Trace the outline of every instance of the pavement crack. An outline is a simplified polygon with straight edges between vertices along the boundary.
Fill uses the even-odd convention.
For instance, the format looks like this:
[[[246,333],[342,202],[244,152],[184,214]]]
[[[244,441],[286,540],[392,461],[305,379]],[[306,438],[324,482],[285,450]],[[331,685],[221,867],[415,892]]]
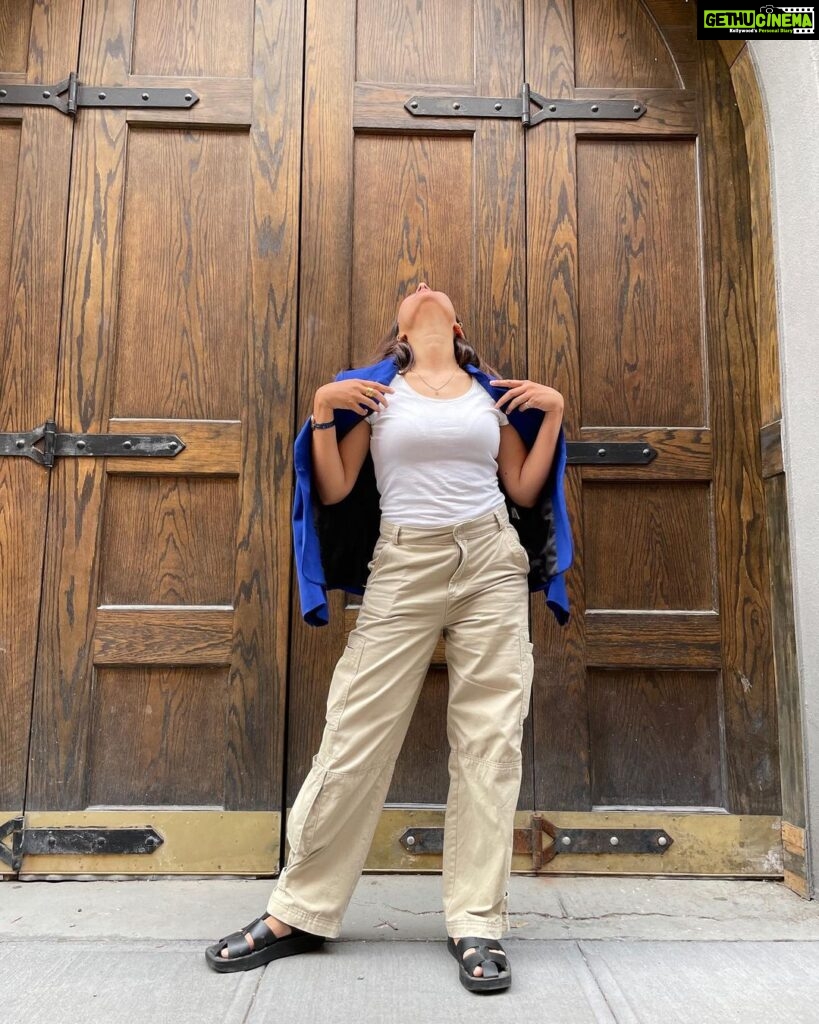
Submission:
[[[407,913],[416,916],[440,915],[444,912],[440,910],[419,911],[406,908],[400,908],[387,904],[386,906],[395,911],[401,913]]]

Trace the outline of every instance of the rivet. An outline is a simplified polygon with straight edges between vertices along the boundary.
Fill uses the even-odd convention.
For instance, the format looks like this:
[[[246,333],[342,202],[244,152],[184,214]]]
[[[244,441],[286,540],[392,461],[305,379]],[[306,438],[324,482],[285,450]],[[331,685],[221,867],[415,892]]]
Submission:
[[[550,104],[548,108],[550,112],[555,112],[557,109],[556,104]]]
[[[133,444],[130,440],[126,440],[123,444],[123,448],[127,449],[129,450],[133,448]]]
[[[619,845],[619,840],[617,836],[611,836],[609,841],[610,845],[614,846]]]
[[[98,848],[102,848],[106,846],[106,839],[103,837],[98,837],[95,842],[95,846]]]
[[[591,107],[592,112],[596,112],[595,113],[599,111],[599,106],[596,104],[592,104]]]
[[[149,94],[147,93],[143,93],[141,97],[143,100],[147,101],[149,98]]]
[[[191,93],[187,93],[184,97],[187,102],[190,102],[193,98]]]
[[[597,453],[600,457],[604,457],[606,454],[606,449],[604,448],[600,448]]]
[[[53,836],[49,836],[47,840],[47,845],[50,847],[55,847],[57,843],[56,838]]]
[[[567,846],[571,844],[571,837],[567,836],[563,836],[561,839],[561,843],[565,846]]]
[[[413,109],[417,109],[418,105],[417,101],[412,101],[410,104],[410,105]]]
[[[174,450],[178,447],[178,443],[174,441],[170,441],[168,445],[169,449]]]
[[[6,97],[8,94],[6,89],[0,89],[0,97]]]
[[[408,836],[406,840],[406,844],[409,846],[414,846],[416,842],[415,837],[413,836]]]
[[[42,94],[44,98],[50,98],[52,93],[48,90],[44,90]]]
[[[667,844],[667,838],[664,836],[660,836],[658,839],[658,845],[662,846],[666,846]]]
[[[650,455],[650,450],[649,448],[645,448],[642,450],[642,454],[647,457]]]
[[[461,107],[460,103],[456,102],[455,101],[452,105],[454,110],[455,108],[457,111]]]
[[[641,105],[636,103],[633,107],[633,111],[638,113],[641,109]]]
[[[98,93],[98,97],[100,100],[104,100],[107,98],[107,94],[103,92],[99,92],[101,93]]]
[[[25,447],[25,442],[23,439],[19,439],[16,441],[16,445],[17,449],[21,449]]]
[[[500,103],[495,103],[494,105],[494,109],[497,110],[501,110],[502,108],[502,104]]]
[[[77,440],[77,448],[80,449],[84,449],[87,447],[87,443],[83,440],[79,440],[78,442]]]

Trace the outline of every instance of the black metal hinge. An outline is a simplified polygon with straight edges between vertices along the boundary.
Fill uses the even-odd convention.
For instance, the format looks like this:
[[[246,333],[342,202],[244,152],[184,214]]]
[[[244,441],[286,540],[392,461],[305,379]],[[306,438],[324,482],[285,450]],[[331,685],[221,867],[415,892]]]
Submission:
[[[642,465],[652,462],[658,455],[657,450],[645,442],[566,442],[566,464]]]
[[[153,854],[164,842],[163,836],[151,826],[135,826],[118,828],[84,827],[25,828],[23,816],[11,819],[0,825],[0,861],[10,866],[13,871],[19,871],[24,855],[54,855]],[[4,844],[2,840],[11,837],[11,847]]]
[[[30,458],[46,468],[52,468],[56,457],[151,457],[169,458],[177,456],[187,445],[175,434],[146,435],[142,434],[110,434],[58,433],[54,421],[48,421],[31,431],[18,433],[0,433],[0,456],[20,456]]]
[[[532,870],[538,870],[560,853],[609,853],[664,854],[674,841],[663,828],[559,828],[541,814],[532,814],[530,828],[514,828],[513,853],[532,856]],[[444,827],[414,827],[406,830],[399,840],[405,851],[415,854],[443,854]],[[549,835],[554,842],[543,850],[542,833]]]
[[[585,119],[608,120],[638,120],[648,111],[646,105],[635,99],[548,99],[531,90],[528,83],[524,83],[520,95],[513,97],[435,96],[411,96],[403,106],[414,116],[490,118],[519,118],[524,128],[531,128],[545,120],[572,120]],[[541,109],[531,114],[532,101]]]
[[[93,86],[80,84],[76,72],[72,71],[67,78],[53,85],[0,83],[0,105],[30,106],[35,105],[51,105],[64,114],[74,117],[79,107],[146,108],[190,108],[199,101],[199,97],[192,89],[181,87],[149,87]]]

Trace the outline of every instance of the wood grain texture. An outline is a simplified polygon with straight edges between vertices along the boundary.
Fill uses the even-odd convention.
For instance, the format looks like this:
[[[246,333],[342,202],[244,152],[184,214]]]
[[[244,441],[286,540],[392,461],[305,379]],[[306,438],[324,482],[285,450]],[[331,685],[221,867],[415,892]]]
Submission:
[[[747,155],[751,210],[751,234],[753,250],[753,268],[759,360],[760,419],[763,425],[782,418],[781,386],[777,316],[775,259],[771,207],[772,186],[765,111],[749,50],[743,45],[731,67],[731,79],[742,120]]]
[[[146,805],[213,806],[214,794],[221,793],[226,753],[227,667],[134,665],[102,668],[97,672],[93,694],[84,805]]]
[[[633,0],[607,0],[606,4],[595,0],[574,0],[574,36],[575,82],[576,86],[597,87],[626,81],[634,87],[649,88],[677,87],[682,84],[673,56],[656,24],[642,4]],[[601,40],[606,40],[606,45],[601,47]]]
[[[101,604],[231,605],[235,558],[234,548],[239,500],[237,480],[229,478],[195,478],[120,476],[108,482],[102,528],[101,573],[99,591]]]
[[[475,163],[478,137],[444,135],[418,136],[362,134],[356,138],[354,161],[355,203],[352,241],[354,338],[371,341],[382,336],[395,312],[395,298],[385,291],[380,302],[374,302],[372,280],[402,280],[416,276],[420,280],[425,271],[416,264],[421,251],[433,287],[449,295],[468,332],[478,326],[467,312],[474,308],[474,259],[470,247],[454,244],[453,225],[474,223],[478,214],[472,188],[452,188],[456,180],[472,181],[482,173]],[[418,224],[418,237],[412,242],[407,237],[407,220]],[[355,362],[364,362],[366,349],[354,354]],[[396,197],[407,197],[403,202],[396,202]]]
[[[10,73],[15,72],[25,75],[30,59],[35,66],[46,55],[42,52],[31,55],[29,47],[33,19],[36,12],[40,28],[47,23],[43,19],[43,11],[36,11],[37,5],[31,0],[24,2],[17,0],[0,0],[0,73],[5,79]],[[54,24],[56,31],[76,29],[76,23],[72,20]],[[61,11],[52,13],[52,17],[62,18],[67,16],[72,19],[76,15],[77,7],[73,5],[64,15]],[[77,40],[72,34],[67,41],[70,45]]]
[[[784,458],[782,432],[782,420],[776,421],[763,425],[760,430],[760,451],[763,475],[765,478],[784,473]]]
[[[587,609],[652,609],[659,613],[669,610],[708,610],[720,608],[713,570],[712,526],[710,510],[711,488],[708,482],[648,482],[628,484],[598,480],[584,485],[584,529],[583,544],[586,560],[586,605]]]
[[[186,76],[191,74],[229,79],[251,78],[254,70],[253,36],[254,32],[254,5],[233,0],[199,0],[194,4],[170,5],[163,0],[140,0],[134,26],[130,72],[136,75]]]
[[[473,84],[475,75],[475,54],[471,45],[481,16],[479,5],[455,4],[435,0],[419,3],[414,0],[358,0],[356,7],[357,28],[356,34],[354,78],[356,82],[458,83]]]
[[[578,273],[577,123],[569,120],[543,123],[527,135],[526,158],[527,204],[527,376],[556,388],[565,398],[563,426],[566,439],[577,437],[583,424],[578,405],[580,387]],[[531,633],[535,663],[530,720],[535,756],[533,764],[535,807],[589,807],[589,723],[587,705],[585,651],[585,553],[582,542],[584,527],[582,475],[571,469],[565,473],[565,493],[571,527],[574,559],[566,580],[571,612],[568,624],[560,628],[539,594],[532,603]],[[538,89],[544,96],[571,97],[575,89],[574,30],[571,0],[524,0],[525,67],[539,69]]]
[[[809,824],[803,711],[797,654],[793,580],[787,507],[786,477],[781,473],[768,478],[765,482],[774,645],[777,713],[782,782],[782,817],[798,828],[805,829]],[[808,868],[802,849],[802,862],[789,864],[791,871],[807,880]]]
[[[577,144],[578,234],[578,264],[588,272],[579,274],[582,419],[588,425],[652,425],[701,426],[706,422],[706,399],[702,355],[697,206],[695,147],[690,140],[611,140],[604,142],[583,140]]]
[[[606,806],[701,807],[722,807],[724,797],[721,770],[720,712],[716,672],[660,670],[655,665],[627,670],[591,670],[589,675],[591,803],[596,807]],[[634,756],[624,756],[624,751],[635,751]]]
[[[124,110],[97,111],[77,121],[63,325],[64,344],[58,388],[58,423],[66,430],[178,432],[189,447],[176,459],[136,467],[125,460],[64,460],[53,470],[50,515],[49,591],[43,605],[44,636],[34,713],[29,807],[81,808],[90,788],[112,800],[119,776],[123,803],[134,798],[133,783],[113,770],[107,783],[99,782],[118,743],[95,736],[97,677],[138,687],[125,701],[137,718],[139,681],[161,679],[170,705],[184,706],[186,693],[217,675],[224,681],[217,704],[202,703],[196,715],[218,714],[220,749],[212,751],[217,768],[198,780],[178,729],[150,737],[166,768],[155,792],[185,794],[229,810],[279,808],[282,769],[288,608],[279,593],[289,593],[292,409],[288,401],[296,328],[295,285],[298,236],[302,18],[290,3],[245,4],[230,15],[252,29],[212,39],[206,25],[221,9],[216,3],[163,10],[170,37],[141,22],[149,8],[121,0],[85,9],[80,78],[126,81],[134,52],[140,69],[186,85],[186,74],[236,73],[234,96],[249,95],[246,76],[253,74],[252,118],[239,102],[206,125],[190,126],[186,111],[160,128],[135,123]],[[141,665],[140,672],[122,674],[122,665]],[[97,609],[105,600],[122,606]]]
[[[591,609],[586,614],[586,663],[591,667],[633,667],[665,669],[717,669],[721,664],[720,621],[717,612],[668,611],[658,614],[653,611],[606,611]]]
[[[191,476],[203,475],[238,476],[242,473],[242,422],[175,419],[148,419],[113,417],[109,420],[108,432],[117,433],[176,434],[187,447],[171,459],[157,460],[136,460],[132,458],[105,458],[105,468],[109,475],[118,474],[162,476],[178,475]]]
[[[0,431],[28,431],[52,416],[56,380],[63,267],[73,124],[50,108],[28,107],[5,111],[0,128],[0,168],[5,193],[0,212]],[[0,806],[23,808],[29,741],[50,480],[48,472],[28,459],[4,458],[0,460],[0,752]],[[0,74],[8,67],[33,82],[59,80],[76,59],[82,8],[80,0],[66,0],[64,4],[3,3],[0,10]]]
[[[810,883],[804,838],[808,816],[802,687],[798,670],[786,484],[777,311],[776,279],[771,204],[772,190],[770,160],[765,110],[750,51],[744,41],[720,44],[729,67],[736,100],[742,118],[749,171],[756,318],[759,356],[758,361],[760,416],[761,425],[759,442],[765,486],[765,501],[768,544],[782,794],[784,871],[785,885],[804,897],[809,897]]]
[[[116,360],[112,370],[114,383],[111,405],[117,416],[138,418],[239,419],[242,413],[241,353],[246,333],[246,247],[239,241],[247,238],[248,175],[235,174],[235,168],[248,165],[248,140],[246,132],[186,131],[141,127],[128,132],[128,170],[123,191],[121,269],[122,288],[119,301]]]
[[[703,144],[700,150],[703,204],[705,311],[714,452],[715,526],[719,556],[717,563],[723,643],[722,689],[724,720],[727,809],[735,813],[777,813],[781,808],[776,698],[774,675],[765,505],[759,442],[760,416],[756,313],[752,272],[751,206],[744,133],[727,66],[716,43],[702,42],[700,89]]]
[[[232,609],[175,608],[145,609],[135,607],[103,608],[97,614],[93,653],[95,665],[229,665],[231,661],[231,645],[233,618]]]

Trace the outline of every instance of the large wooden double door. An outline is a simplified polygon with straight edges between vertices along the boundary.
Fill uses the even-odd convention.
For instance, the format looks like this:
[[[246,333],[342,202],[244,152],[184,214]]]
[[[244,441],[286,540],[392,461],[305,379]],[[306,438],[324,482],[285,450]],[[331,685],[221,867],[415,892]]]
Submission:
[[[311,408],[313,392],[343,366],[363,362],[394,318],[399,300],[422,279],[451,295],[472,344],[505,374],[548,382],[566,397],[567,488],[576,554],[568,578],[573,618],[560,630],[537,593],[530,604],[536,664],[514,870],[781,875],[778,760],[755,388],[747,182],[741,127],[717,44],[698,43],[690,6],[658,0],[546,0],[408,3],[404,0],[265,0],[168,5],[152,0],[1,3],[0,88],[55,86],[76,69],[79,102],[72,115],[27,93],[0,104],[1,432],[6,439],[0,467],[0,869],[8,875],[276,873],[284,819],[319,743],[330,676],[356,614],[356,599],[332,591],[330,626],[308,628],[298,614],[290,530],[293,437]],[[366,865],[374,869],[438,870],[447,778],[446,663],[434,658]],[[519,116],[523,86],[568,106],[526,127]],[[24,456],[53,443],[26,433],[53,422],[54,467]],[[490,117],[468,105],[490,98]]]

